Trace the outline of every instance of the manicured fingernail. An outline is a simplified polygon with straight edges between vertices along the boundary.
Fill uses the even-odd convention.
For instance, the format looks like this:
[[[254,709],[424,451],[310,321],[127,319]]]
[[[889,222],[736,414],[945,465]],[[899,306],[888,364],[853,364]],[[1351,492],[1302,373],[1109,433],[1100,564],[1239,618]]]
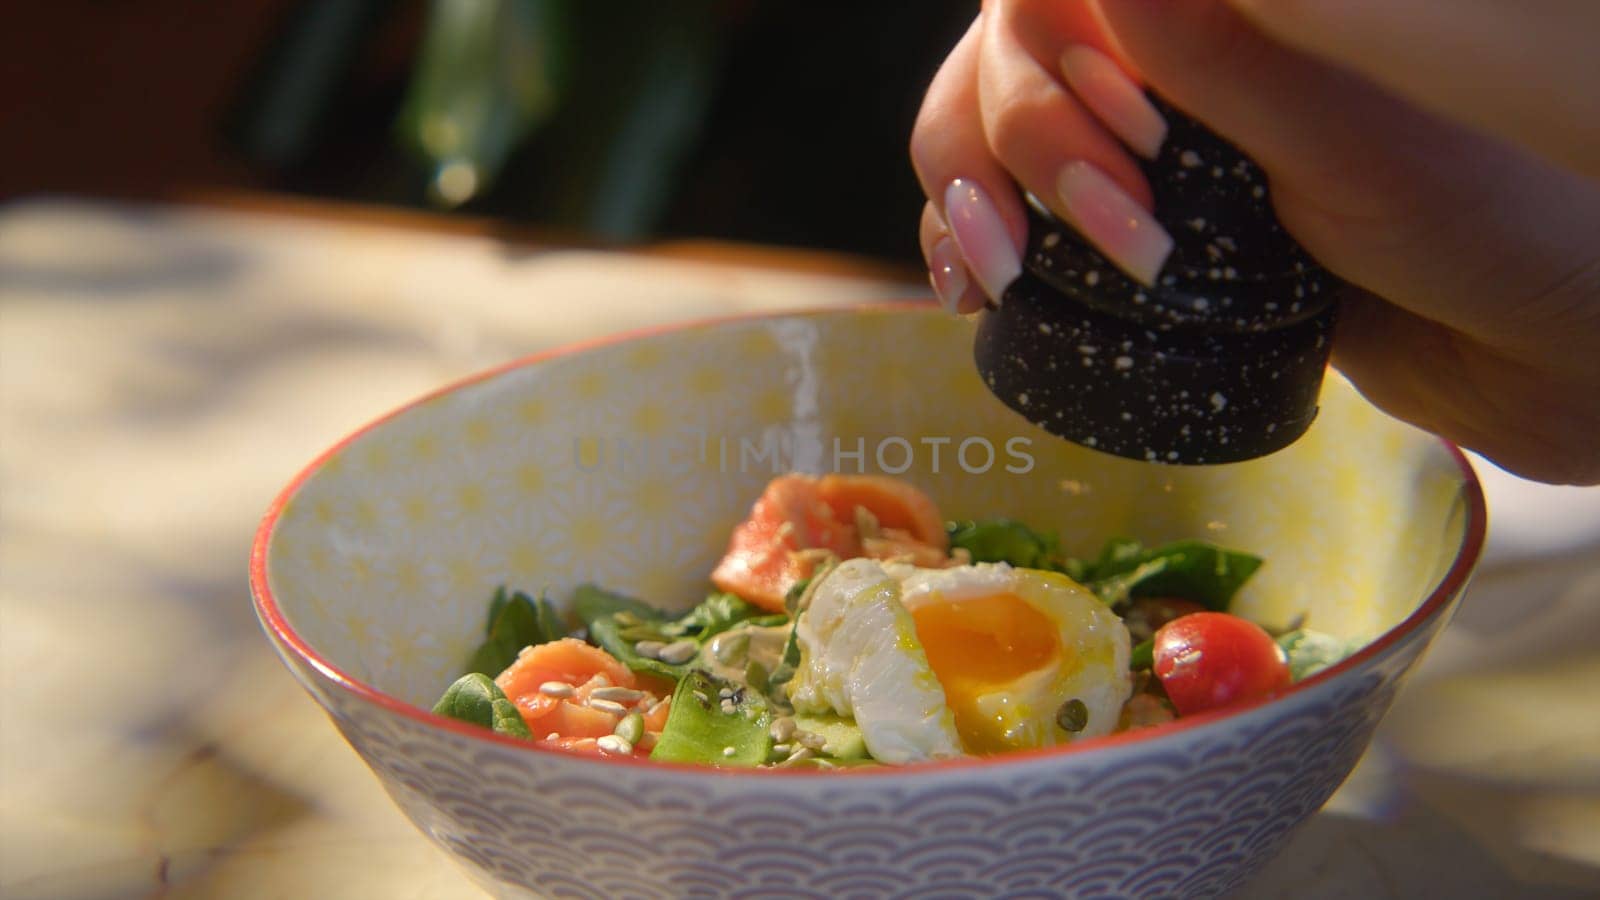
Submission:
[[[1074,161],[1063,167],[1057,181],[1058,194],[1073,226],[1123,271],[1144,284],[1152,284],[1173,248],[1172,238],[1150,214],[1105,174],[1087,162]]]
[[[955,179],[947,188],[945,198],[945,219],[970,271],[991,299],[999,301],[1005,289],[1021,272],[1020,256],[993,202],[977,183],[964,179]]]
[[[951,314],[958,313],[959,303],[969,284],[966,268],[955,241],[948,237],[941,237],[932,246],[929,259],[930,282],[944,309]]]
[[[1155,158],[1166,135],[1167,124],[1142,91],[1113,60],[1093,48],[1079,45],[1068,48],[1061,57],[1060,65],[1066,81],[1078,98],[1091,109],[1103,124],[1136,152],[1147,158]]]

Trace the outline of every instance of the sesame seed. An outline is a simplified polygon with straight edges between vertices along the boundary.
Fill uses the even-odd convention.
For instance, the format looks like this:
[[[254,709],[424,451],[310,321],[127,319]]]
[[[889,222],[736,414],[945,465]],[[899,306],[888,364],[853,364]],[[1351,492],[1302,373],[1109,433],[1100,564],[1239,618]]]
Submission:
[[[624,705],[610,700],[591,698],[587,705],[591,708],[600,711],[619,716],[625,716],[629,711]]]
[[[1042,240],[1042,245],[1046,248],[1053,248],[1060,242],[1060,235],[1054,231],[1046,234]]]
[[[1227,400],[1225,396],[1219,392],[1214,392],[1209,399],[1214,411],[1220,412],[1227,406]]]
[[[1049,323],[1041,322],[1038,326],[1038,330],[1043,334],[1048,335],[1052,334],[1053,330]]]
[[[548,681],[543,683],[539,687],[539,693],[552,697],[559,698],[565,698],[573,696],[575,688],[569,684],[557,681]]]
[[[726,758],[731,758],[737,754],[737,749],[733,746],[725,746],[722,750],[722,756]]]
[[[1084,279],[1085,284],[1092,287],[1098,284],[1100,277],[1097,270],[1091,270],[1085,274]]]
[[[633,747],[632,743],[617,735],[613,734],[600,737],[596,741],[596,746],[604,752],[617,755],[627,755],[633,753]]]
[[[1201,165],[1202,161],[1199,155],[1194,150],[1183,150],[1179,157],[1180,164],[1186,168],[1192,168]]]
[[[1221,178],[1225,171],[1219,166],[1213,166],[1211,170],[1211,174],[1213,178]]]
[[[1115,358],[1114,363],[1115,368],[1119,370],[1124,370],[1131,369],[1135,363],[1130,356],[1123,355]]]

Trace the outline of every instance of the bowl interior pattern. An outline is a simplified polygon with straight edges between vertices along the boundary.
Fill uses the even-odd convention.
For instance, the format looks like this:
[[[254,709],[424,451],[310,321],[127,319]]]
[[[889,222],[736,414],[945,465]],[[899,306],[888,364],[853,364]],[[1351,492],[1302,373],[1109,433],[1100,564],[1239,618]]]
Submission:
[[[1090,554],[1113,534],[1151,541],[1198,536],[1261,554],[1268,561],[1238,600],[1243,612],[1276,623],[1306,612],[1311,626],[1348,636],[1374,636],[1408,616],[1451,561],[1461,542],[1463,472],[1439,442],[1376,412],[1340,379],[1330,376],[1316,425],[1291,449],[1257,461],[1206,468],[1154,466],[1118,459],[1057,440],[1006,409],[981,385],[970,358],[972,325],[931,311],[888,308],[709,323],[666,331],[516,366],[432,397],[362,432],[315,465],[287,500],[267,542],[266,573],[274,599],[288,625],[328,663],[351,677],[410,703],[429,706],[464,663],[480,635],[488,596],[501,583],[565,599],[576,584],[592,581],[665,607],[684,608],[700,599],[729,532],[772,475],[785,470],[900,473],[928,490],[949,518],[1005,515],[1058,531],[1070,553]]]

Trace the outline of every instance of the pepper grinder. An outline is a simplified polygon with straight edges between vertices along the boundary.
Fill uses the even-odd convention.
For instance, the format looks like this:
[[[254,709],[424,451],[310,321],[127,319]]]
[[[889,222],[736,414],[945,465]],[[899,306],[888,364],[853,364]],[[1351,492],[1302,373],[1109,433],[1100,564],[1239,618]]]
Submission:
[[[1030,197],[1030,231],[1022,273],[980,318],[974,349],[979,374],[1000,400],[1051,434],[1118,456],[1160,463],[1194,465],[1234,462],[1267,455],[1292,443],[1310,427],[1329,354],[1339,281],[1307,255],[1280,225],[1272,211],[1266,179],[1258,166],[1230,144],[1158,97],[1151,98],[1169,125],[1159,157],[1141,164],[1155,194],[1154,216],[1174,239],[1173,250],[1151,286],[1140,283],[1123,272]]]

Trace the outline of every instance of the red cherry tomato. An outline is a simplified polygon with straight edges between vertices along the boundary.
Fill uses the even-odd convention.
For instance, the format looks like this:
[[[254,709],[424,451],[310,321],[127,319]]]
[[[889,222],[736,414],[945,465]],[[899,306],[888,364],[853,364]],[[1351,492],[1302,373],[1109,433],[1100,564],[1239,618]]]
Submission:
[[[1284,652],[1267,632],[1253,622],[1226,613],[1198,612],[1177,618],[1158,629],[1153,640],[1153,671],[1180,715],[1189,715],[1273,694],[1289,685],[1291,676]]]

